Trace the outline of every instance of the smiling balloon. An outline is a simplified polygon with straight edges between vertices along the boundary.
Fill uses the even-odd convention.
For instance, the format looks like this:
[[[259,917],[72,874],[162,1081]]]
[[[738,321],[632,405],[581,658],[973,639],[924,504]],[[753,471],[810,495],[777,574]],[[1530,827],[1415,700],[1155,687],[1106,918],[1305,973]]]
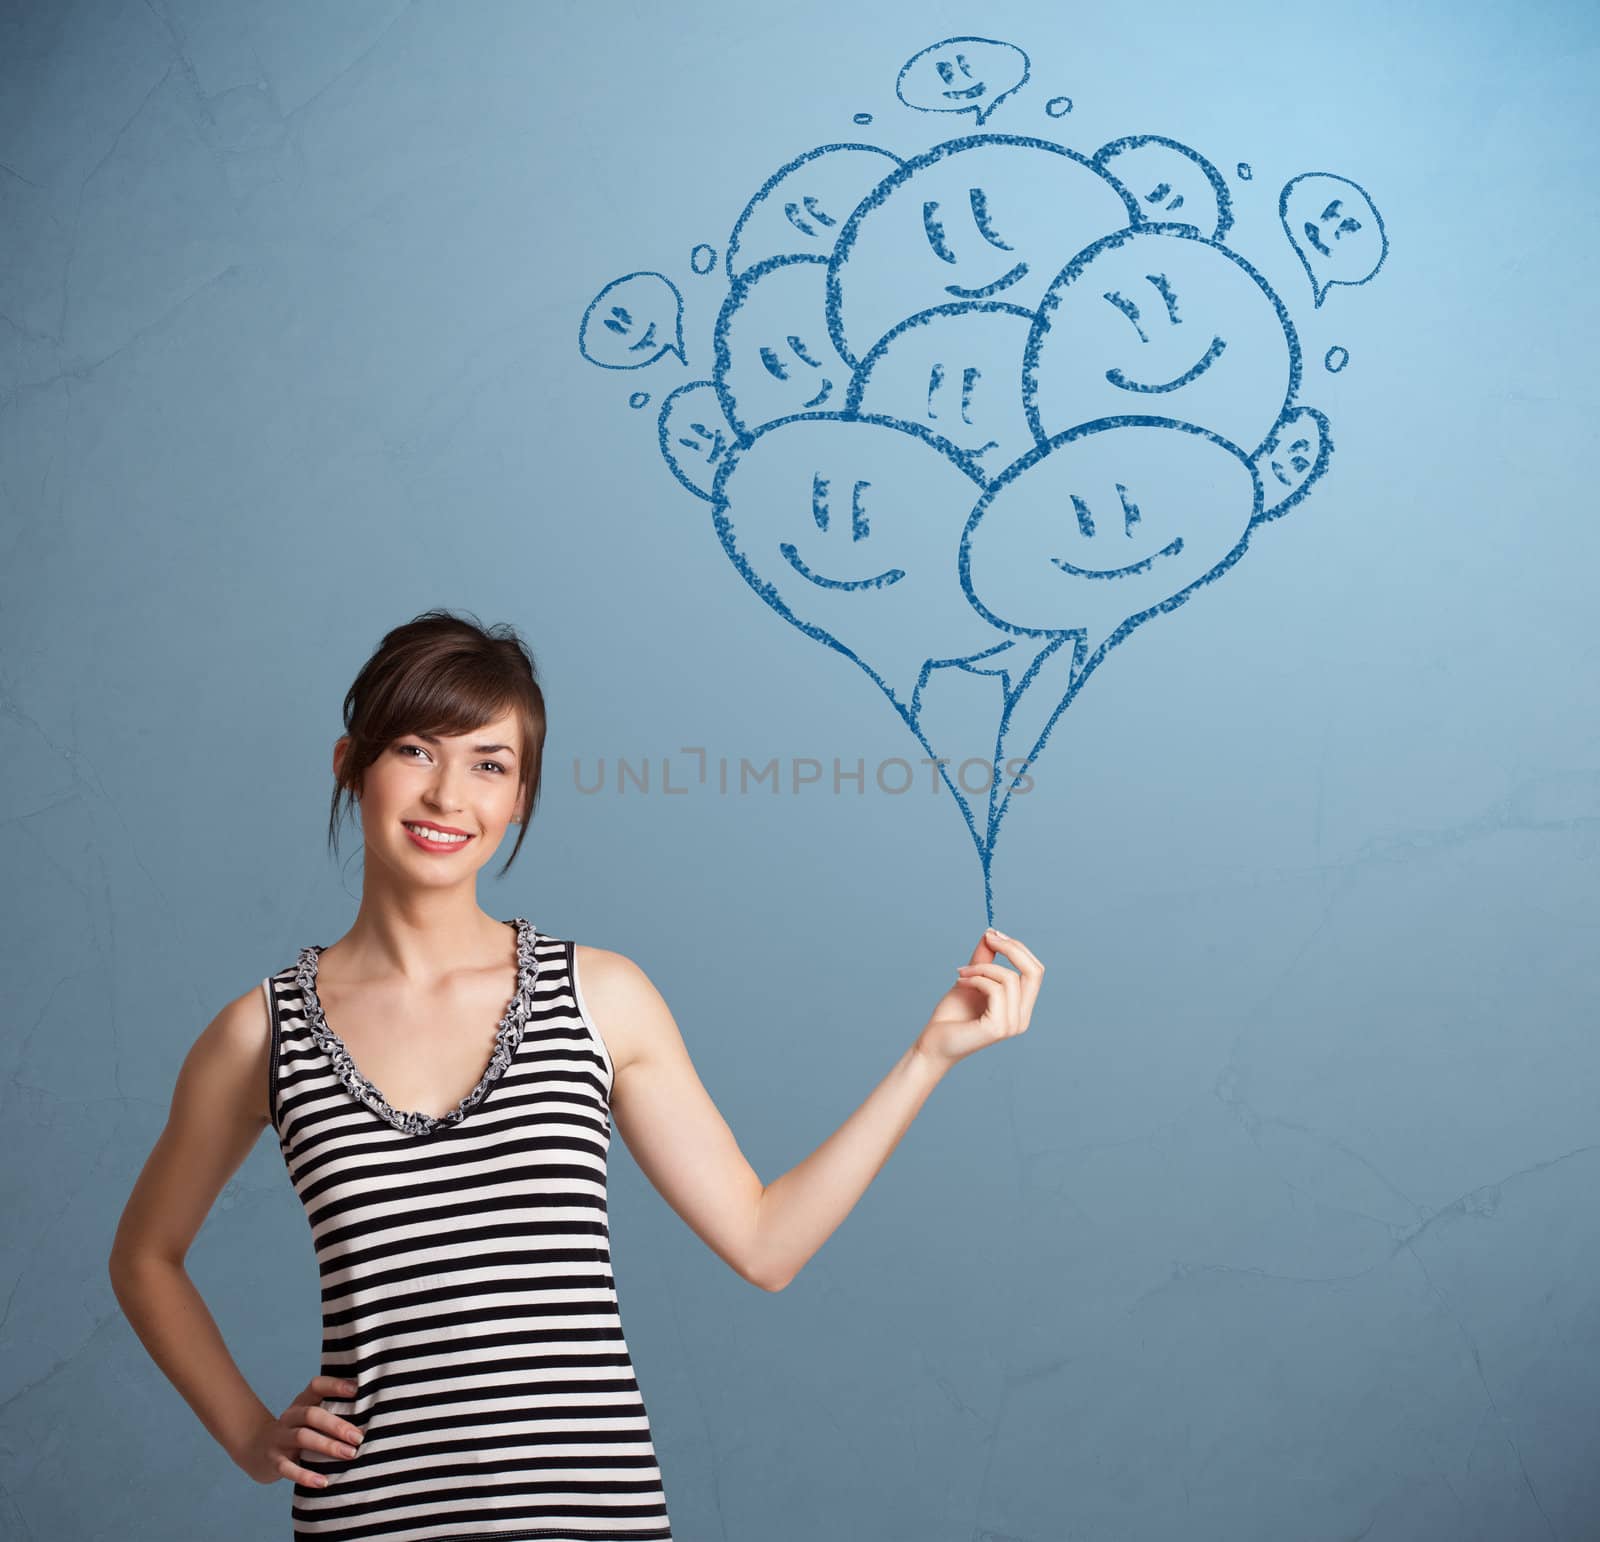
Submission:
[[[746,205],[735,224],[726,247],[724,267],[733,280],[761,261],[780,255],[830,256],[843,224],[858,204],[882,179],[902,164],[900,158],[879,148],[861,144],[832,144],[816,147],[779,168]]]
[[[853,212],[839,236],[828,272],[828,324],[837,350],[855,365],[897,324],[911,315],[954,302],[994,300],[1034,311],[1066,259],[1105,232],[1128,226],[1140,213],[1127,193],[1080,155],[1048,141],[1014,136],[976,135],[937,146],[891,173]]]
[[[759,431],[750,447],[736,450],[717,478],[713,506],[717,534],[749,587],[791,624],[850,657],[873,678],[914,728],[920,687],[928,663],[973,657],[1009,640],[970,605],[958,581],[957,562],[962,532],[980,488],[930,437],[905,425],[833,415],[780,422]]]
[[[1144,421],[1132,423],[1089,423],[1056,437],[1009,468],[973,511],[961,544],[961,580],[977,607],[998,625],[1034,632],[1069,630],[1083,634],[1092,669],[1103,652],[1148,617],[1181,604],[1197,586],[1214,579],[1242,553],[1250,524],[1261,508],[1261,492],[1248,461],[1236,445],[1187,423]]]
[[[973,112],[980,127],[1002,101],[1021,87],[1029,78],[1029,60],[1025,52],[1014,44],[980,37],[951,37],[922,50],[903,65],[896,83],[896,94],[905,105],[926,112]]]
[[[1023,396],[1030,423],[1040,443],[1080,423],[1121,416],[1175,419],[1208,428],[1254,456],[1298,387],[1301,355],[1292,323],[1280,300],[1258,272],[1228,248],[1174,225],[1148,225],[1110,235],[1084,250],[1059,274],[1045,297],[1024,355]]]
[[[1326,470],[1333,448],[1329,419],[1316,408],[1301,406],[1286,412],[1254,459],[1254,468],[1263,489],[1264,504],[1259,519],[1275,519],[1302,500]]]
[[[987,484],[1014,460],[1033,447],[1033,438],[1022,406],[1019,363],[1032,326],[1033,313],[1000,301],[954,303],[912,316],[878,342],[855,372],[846,404],[848,411],[901,420],[927,429],[949,441],[974,475]]]
[[[1124,137],[1105,145],[1091,158],[1094,165],[1120,182],[1135,199],[1142,222],[1187,224],[1200,236],[1220,241],[1232,225],[1231,200],[1224,178],[1204,156],[1176,140],[1149,134]]]
[[[665,398],[658,415],[658,439],[662,454],[674,476],[689,491],[709,501],[717,472],[736,441],[731,425],[727,424],[713,381],[696,381],[679,387]]]
[[[1381,216],[1362,186],[1346,178],[1328,173],[1305,173],[1290,180],[1281,191],[1279,206],[1281,222],[1312,283],[1316,305],[1320,307],[1330,287],[1335,284],[1357,285],[1366,283],[1377,273],[1387,255],[1388,241]]]
[[[853,371],[836,353],[824,322],[826,263],[815,257],[780,256],[755,265],[733,284],[716,322],[714,380],[727,419],[745,443],[765,424],[800,413],[841,411]]]

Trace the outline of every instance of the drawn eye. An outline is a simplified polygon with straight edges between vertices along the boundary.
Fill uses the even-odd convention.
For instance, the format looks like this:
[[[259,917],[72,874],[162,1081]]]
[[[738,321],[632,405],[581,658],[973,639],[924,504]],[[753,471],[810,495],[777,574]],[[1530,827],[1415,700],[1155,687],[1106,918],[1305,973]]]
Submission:
[[[935,199],[924,203],[923,215],[925,234],[931,249],[942,260],[954,266],[958,260],[946,243],[943,224],[937,217],[938,203]]]
[[[868,516],[863,503],[862,492],[872,484],[867,479],[856,480],[852,489],[851,509],[852,523],[852,541],[866,538],[870,532]],[[826,531],[829,527],[830,511],[828,506],[829,480],[816,472],[813,477],[812,500],[812,510],[814,521],[819,529]]]
[[[1136,304],[1119,292],[1113,291],[1104,293],[1103,298],[1123,312],[1134,326],[1143,342],[1149,342],[1148,337],[1139,324],[1140,312]]]
[[[983,189],[975,187],[969,190],[969,199],[975,223],[980,233],[986,241],[1000,249],[1010,251],[1015,249],[999,237],[992,228],[987,207],[986,195]]]
[[[1146,275],[1148,280],[1157,290],[1165,302],[1170,320],[1175,324],[1179,322],[1180,318],[1177,313],[1177,302],[1171,287],[1164,274]]]
[[[811,357],[807,352],[801,339],[795,335],[790,335],[787,339],[788,344],[797,356],[810,367],[820,368],[820,361]]]

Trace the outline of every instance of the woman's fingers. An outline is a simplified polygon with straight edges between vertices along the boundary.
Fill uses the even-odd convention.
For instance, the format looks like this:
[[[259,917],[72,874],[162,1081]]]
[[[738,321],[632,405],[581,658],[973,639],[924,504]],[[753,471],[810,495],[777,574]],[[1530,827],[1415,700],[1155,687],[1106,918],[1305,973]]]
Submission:
[[[1019,978],[1016,973],[994,965],[965,966],[957,981],[983,990],[989,999],[989,1006],[996,1009],[1001,1020],[1003,1036],[1009,1036],[1017,1031],[1018,1015],[1017,982]]]
[[[300,1447],[321,1454],[347,1459],[357,1454],[354,1445],[319,1431],[307,1424],[295,1428],[296,1442]]]
[[[326,1487],[326,1480],[324,1475],[314,1473],[298,1465],[280,1452],[275,1459],[280,1475],[293,1481],[309,1487]]]
[[[1018,967],[1022,978],[1022,1004],[1025,1012],[1030,1013],[1038,994],[1046,967],[1029,948],[1017,939],[997,933],[997,951],[1003,954]]]
[[[364,1437],[363,1432],[357,1426],[318,1406],[314,1406],[307,1409],[305,1422],[347,1444],[358,1445]]]

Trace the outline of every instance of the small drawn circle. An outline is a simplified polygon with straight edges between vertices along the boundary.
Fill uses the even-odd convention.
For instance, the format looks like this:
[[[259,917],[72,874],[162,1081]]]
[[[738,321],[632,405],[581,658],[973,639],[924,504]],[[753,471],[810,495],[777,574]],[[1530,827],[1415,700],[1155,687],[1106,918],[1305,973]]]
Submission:
[[[1070,112],[1073,106],[1072,99],[1067,96],[1058,96],[1047,101],[1045,108],[1047,114],[1053,118],[1058,118]]]
[[[1338,373],[1348,364],[1350,355],[1347,349],[1336,344],[1328,350],[1324,359],[1325,368],[1331,373]]]
[[[1253,178],[1253,170],[1249,163],[1240,161],[1237,166],[1237,174],[1240,180],[1248,181]]]
[[[715,248],[705,243],[699,243],[692,249],[690,261],[692,270],[698,275],[705,275],[713,269],[716,263],[717,253]]]
[[[869,125],[873,120],[873,115],[869,112],[859,112],[853,115],[852,121],[858,125]]]
[[[629,406],[636,410],[642,408],[650,402],[650,393],[646,391],[636,391],[629,396]]]

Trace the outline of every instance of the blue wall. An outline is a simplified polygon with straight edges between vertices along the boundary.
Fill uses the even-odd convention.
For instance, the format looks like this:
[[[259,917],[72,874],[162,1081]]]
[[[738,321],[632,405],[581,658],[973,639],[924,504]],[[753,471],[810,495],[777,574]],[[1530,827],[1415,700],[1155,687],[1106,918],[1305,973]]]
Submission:
[[[0,1535],[36,1538],[286,1536],[289,1487],[253,1487],[204,1432],[129,1331],[104,1276],[111,1232],[195,1035],[224,1002],[348,925],[360,887],[357,831],[341,871],[322,844],[341,693],[384,629],[436,604],[518,624],[538,655],[551,709],[544,804],[515,869],[479,888],[486,909],[634,956],[656,980],[748,1158],[770,1180],[831,1133],[912,1039],[990,912],[1051,967],[1030,1032],[954,1068],[855,1211],[785,1293],[755,1292],[707,1252],[614,1144],[611,1223],[623,1312],[682,1541],[1577,1540],[1598,1524],[1595,938],[1600,799],[1595,642],[1597,17],[1581,5],[1105,7],[904,5],[242,4],[11,6],[0,26],[0,581],[8,830],[0,1382]],[[715,505],[664,461],[660,407],[680,385],[712,381],[734,222],[773,172],[811,148],[851,141],[903,160],[974,132],[1042,138],[1085,157],[1128,135],[1166,136],[1208,161],[1232,207],[1224,243],[1283,304],[1302,369],[1285,390],[1283,321],[1231,340],[1264,441],[1211,418],[1192,474],[1127,424],[1095,476],[1147,499],[1231,485],[1185,604],[1151,611],[1083,676],[995,836],[940,784],[874,769],[928,753],[878,675],[779,614],[719,539],[718,512],[810,524],[803,434],[861,429],[800,424],[726,448],[753,493]],[[317,1283],[303,1214],[267,1138],[218,1201],[189,1264],[247,1378],[277,1408],[317,1369]],[[1370,280],[1316,292],[1280,218],[1280,190],[1306,172],[1350,179],[1366,242],[1380,210],[1387,254]],[[578,342],[583,317],[611,280],[645,271],[684,302],[682,351],[621,371]],[[881,424],[867,460],[836,471],[961,520],[999,478]],[[974,30],[1027,56],[1027,79],[984,115],[920,111],[941,84],[918,50]],[[1332,451],[1306,493],[1274,519],[1262,446],[1280,407],[1322,413]],[[941,669],[942,752],[990,753],[999,677]],[[1047,569],[1025,507],[975,583],[1015,626]],[[1103,643],[1121,617],[1068,604],[1028,637]],[[786,779],[738,792],[741,757]],[[896,303],[892,250],[872,303]],[[1033,502],[1070,518],[1064,482]],[[618,758],[652,777],[618,792]]]

